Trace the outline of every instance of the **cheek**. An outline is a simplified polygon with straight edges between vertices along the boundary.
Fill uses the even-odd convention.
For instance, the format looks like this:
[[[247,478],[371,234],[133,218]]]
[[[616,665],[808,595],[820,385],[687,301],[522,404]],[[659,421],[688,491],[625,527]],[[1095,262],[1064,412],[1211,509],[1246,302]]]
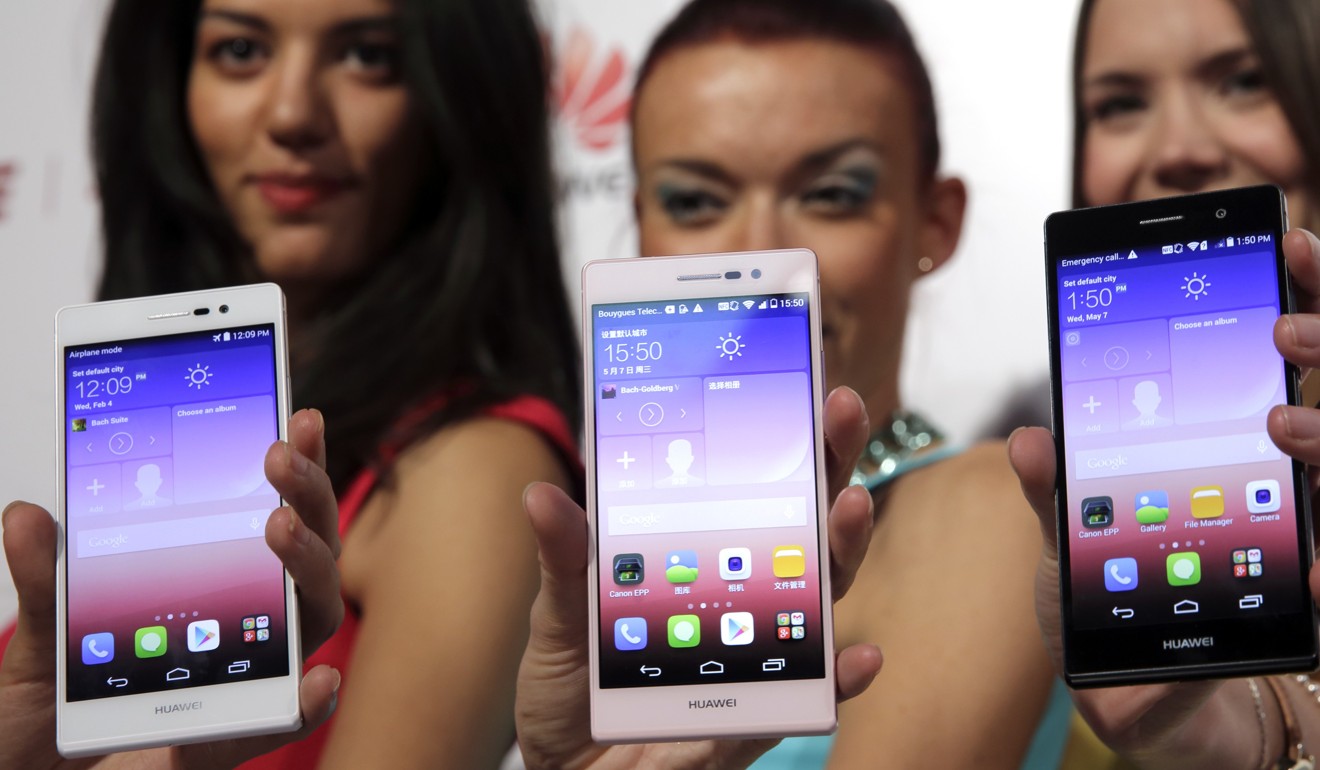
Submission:
[[[1100,134],[1090,134],[1084,141],[1080,171],[1082,181],[1081,188],[1084,199],[1080,205],[1094,206],[1125,202],[1131,198],[1130,189],[1139,164],[1138,140],[1131,136],[1119,137]]]
[[[235,89],[226,89],[203,75],[194,75],[190,80],[187,98],[189,126],[198,150],[214,184],[224,193],[224,189],[240,173],[239,164],[253,128],[250,107],[251,95]]]
[[[1301,147],[1281,110],[1275,106],[1252,119],[1239,121],[1225,132],[1227,139],[1234,145],[1237,155],[1242,158],[1261,179],[1278,185],[1287,190],[1301,185],[1305,177],[1305,163]]]
[[[415,169],[418,165],[422,132],[406,94],[402,89],[381,93],[349,96],[341,101],[338,116],[340,138],[353,166],[376,184],[383,182],[388,186],[401,171]]]

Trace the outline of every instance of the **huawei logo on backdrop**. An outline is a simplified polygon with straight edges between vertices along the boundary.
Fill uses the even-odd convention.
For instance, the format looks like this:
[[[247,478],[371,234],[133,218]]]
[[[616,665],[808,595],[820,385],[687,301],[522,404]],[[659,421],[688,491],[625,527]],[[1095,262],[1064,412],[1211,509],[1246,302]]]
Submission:
[[[4,221],[6,217],[6,204],[12,181],[16,175],[17,168],[16,164],[12,162],[8,162],[0,163],[0,222]]]
[[[569,33],[562,50],[553,91],[559,120],[570,128],[579,146],[598,151],[608,149],[618,141],[628,115],[630,98],[626,61],[619,47],[600,52],[591,35],[579,27]]]

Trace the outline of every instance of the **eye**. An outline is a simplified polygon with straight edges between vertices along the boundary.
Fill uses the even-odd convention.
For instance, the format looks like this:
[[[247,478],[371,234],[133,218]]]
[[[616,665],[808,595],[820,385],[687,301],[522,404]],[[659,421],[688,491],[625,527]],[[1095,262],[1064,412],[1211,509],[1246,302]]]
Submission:
[[[261,43],[251,38],[243,37],[233,37],[224,39],[212,44],[207,52],[208,59],[228,73],[238,75],[249,74],[257,71],[267,57],[267,51]]]
[[[1143,98],[1134,94],[1116,94],[1097,99],[1085,111],[1086,122],[1114,123],[1124,118],[1130,117],[1144,110],[1147,106]]]
[[[865,207],[873,197],[876,185],[874,173],[869,170],[860,170],[852,172],[831,174],[816,181],[801,196],[802,203],[810,210],[824,215],[841,216],[852,214]]]
[[[383,79],[392,80],[398,77],[400,62],[399,46],[393,43],[366,41],[358,41],[346,46],[341,58],[352,70]]]
[[[1267,86],[1263,72],[1259,67],[1250,67],[1231,73],[1221,82],[1220,89],[1223,93],[1231,97],[1236,96],[1254,96],[1266,90]]]
[[[661,207],[672,221],[680,225],[693,226],[706,224],[715,220],[727,207],[724,201],[712,193],[698,189],[685,189],[662,186],[656,194]]]

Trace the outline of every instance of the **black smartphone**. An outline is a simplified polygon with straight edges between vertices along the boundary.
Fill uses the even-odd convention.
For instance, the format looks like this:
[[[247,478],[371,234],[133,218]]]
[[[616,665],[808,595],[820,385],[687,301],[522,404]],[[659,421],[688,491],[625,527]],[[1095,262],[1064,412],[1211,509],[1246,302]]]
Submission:
[[[1290,283],[1281,255],[1287,205],[1278,187],[1262,186],[1055,213],[1045,223],[1054,428],[1058,466],[1056,499],[1061,570],[1065,681],[1076,688],[1316,669],[1317,620],[1306,580],[1313,556],[1304,466],[1281,452],[1266,434],[1266,414],[1276,404],[1299,404],[1298,372],[1276,351],[1271,334],[1279,314],[1291,311]]]

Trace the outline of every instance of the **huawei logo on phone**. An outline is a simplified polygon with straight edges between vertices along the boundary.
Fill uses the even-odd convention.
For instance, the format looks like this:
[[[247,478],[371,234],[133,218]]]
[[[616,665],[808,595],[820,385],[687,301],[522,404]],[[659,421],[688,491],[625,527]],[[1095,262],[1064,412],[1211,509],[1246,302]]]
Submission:
[[[156,707],[154,711],[157,715],[201,710],[203,706],[203,701],[188,702],[171,704]]]
[[[0,163],[0,222],[4,221],[6,217],[6,210],[5,206],[13,178],[16,176],[17,166],[14,162],[10,162]]]
[[[629,112],[630,96],[626,62],[620,48],[615,47],[606,51],[599,50],[591,34],[581,28],[575,28],[569,34],[559,57],[553,85],[554,104],[560,121],[571,130],[577,143],[587,149],[602,151],[612,147],[618,140]]]
[[[1195,638],[1170,639],[1163,642],[1163,650],[1171,650],[1208,647],[1214,646],[1214,637],[1210,636]]]
[[[688,702],[688,709],[737,708],[737,698],[724,698],[718,699],[692,700]]]

